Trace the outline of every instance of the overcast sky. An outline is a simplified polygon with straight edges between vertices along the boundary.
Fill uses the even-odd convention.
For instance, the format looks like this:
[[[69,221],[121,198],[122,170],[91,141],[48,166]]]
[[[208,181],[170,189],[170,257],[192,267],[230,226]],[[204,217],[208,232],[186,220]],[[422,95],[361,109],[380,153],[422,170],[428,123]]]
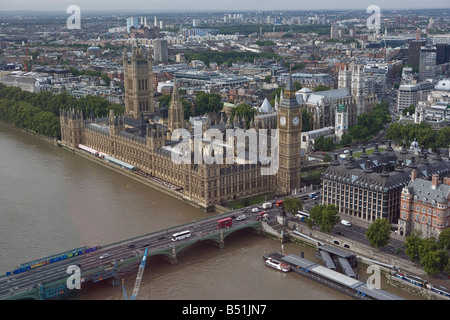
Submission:
[[[327,9],[349,9],[364,10],[370,5],[377,5],[382,9],[393,9],[450,8],[450,0],[333,0],[233,0],[212,0],[208,1],[200,0],[0,0],[0,11],[7,10],[29,10],[52,11],[61,11],[65,12],[68,5],[78,5],[81,10],[139,10],[151,12],[156,11],[226,11],[232,12],[242,10],[304,10]]]

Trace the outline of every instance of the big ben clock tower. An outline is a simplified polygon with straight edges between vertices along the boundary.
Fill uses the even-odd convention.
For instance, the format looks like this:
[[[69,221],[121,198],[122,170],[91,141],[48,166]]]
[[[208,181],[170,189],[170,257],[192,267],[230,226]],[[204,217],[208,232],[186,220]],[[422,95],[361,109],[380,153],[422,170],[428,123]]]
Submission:
[[[291,76],[290,75],[284,91],[284,96],[278,110],[278,125],[277,123],[279,142],[279,169],[277,175],[277,184],[278,194],[285,195],[291,194],[293,190],[300,188],[300,164],[301,156],[300,152],[301,146],[302,109],[296,100],[295,89],[293,85]]]

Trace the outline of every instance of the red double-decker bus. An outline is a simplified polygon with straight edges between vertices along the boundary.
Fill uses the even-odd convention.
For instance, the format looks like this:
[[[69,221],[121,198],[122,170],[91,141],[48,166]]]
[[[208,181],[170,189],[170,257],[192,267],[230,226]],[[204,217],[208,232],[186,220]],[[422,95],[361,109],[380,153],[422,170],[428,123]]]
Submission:
[[[232,218],[224,218],[226,219],[219,220],[218,219],[216,228],[224,228],[231,227],[232,225]]]
[[[279,207],[284,207],[283,202],[284,201],[280,200],[276,202],[276,206]]]

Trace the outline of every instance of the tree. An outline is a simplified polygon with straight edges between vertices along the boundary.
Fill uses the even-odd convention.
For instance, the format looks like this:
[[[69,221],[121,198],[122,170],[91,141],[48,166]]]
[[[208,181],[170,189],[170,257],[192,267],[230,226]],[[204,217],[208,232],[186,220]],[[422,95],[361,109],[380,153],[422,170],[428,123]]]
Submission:
[[[323,85],[319,85],[315,87],[313,91],[315,92],[326,91],[330,90],[330,87],[328,86]]]
[[[264,79],[263,81],[266,83],[271,83],[272,77],[271,75],[267,75]]]
[[[158,101],[160,105],[161,108],[167,107],[167,109],[170,105],[171,97],[171,95],[164,94],[158,97]]]
[[[256,110],[250,105],[248,104],[242,103],[237,106],[237,107],[233,108],[231,114],[230,121],[233,121],[236,116],[238,120],[241,120],[243,116],[245,120],[247,125],[247,130],[250,126],[250,123],[252,119],[254,119],[255,114]]]
[[[388,220],[384,218],[378,218],[371,224],[366,232],[366,236],[369,241],[371,246],[378,249],[385,246],[389,243],[391,227]]]
[[[343,134],[341,138],[340,144],[344,146],[350,146],[352,142],[352,139],[350,135],[348,134]]]
[[[446,228],[440,233],[438,237],[438,241],[439,247],[446,250],[450,249],[450,228]]]
[[[323,150],[324,146],[325,138],[322,136],[319,137],[314,140],[314,144],[313,145],[315,150]]]
[[[285,211],[290,213],[293,215],[295,215],[298,211],[303,209],[303,204],[301,200],[295,197],[288,197],[283,200],[283,204],[284,208]]]
[[[427,254],[428,252],[435,251],[439,249],[438,244],[436,238],[432,237],[426,239],[422,239],[422,240],[419,246],[419,254],[421,258]]]
[[[307,221],[308,227],[311,228],[313,224],[317,224],[322,232],[330,233],[333,228],[340,220],[339,215],[339,211],[338,207],[333,204],[329,204],[327,205],[317,205],[313,207],[310,211],[310,215]]]
[[[422,122],[418,124],[412,123],[405,125],[399,123],[395,123],[390,126],[386,132],[386,139],[393,140],[398,144],[402,144],[403,141],[407,142],[412,142],[415,138],[419,144],[419,145],[423,145],[427,148],[436,149],[434,148],[439,147],[441,143],[445,145],[449,138],[445,135],[449,133],[449,129],[444,130],[441,137],[435,131],[430,124]]]
[[[420,232],[416,231],[413,231],[412,233],[407,236],[406,235],[405,244],[405,253],[411,261],[417,263],[420,261],[420,257],[419,248],[422,242],[422,240],[420,236]]]
[[[294,81],[293,84],[294,86],[296,91],[297,91],[303,88],[302,87],[302,86],[300,82],[296,81]]]
[[[302,111],[302,132],[306,132],[311,130],[311,123],[312,113],[310,112],[305,108],[303,108]]]
[[[425,272],[430,275],[435,275],[444,270],[448,263],[448,256],[447,249],[444,247],[449,244],[447,242],[450,232],[446,232],[439,241],[433,237],[426,239],[422,239],[420,236],[420,232],[415,231],[406,237],[405,247],[406,247],[405,252],[410,260],[416,263],[420,262],[424,268]]]
[[[323,162],[331,162],[332,158],[329,154],[325,154],[324,159],[323,157]]]
[[[446,250],[442,249],[438,249],[436,250],[432,250],[425,253],[424,254],[421,259],[421,263],[424,268],[425,272],[430,275],[436,275],[446,267],[448,263],[448,254]]]
[[[276,96],[277,98],[278,96],[278,100],[280,98],[281,94],[282,87],[280,87],[276,88],[273,92],[272,90],[271,97],[272,99],[270,100],[274,100]]]
[[[208,113],[213,113],[221,111],[223,107],[223,103],[219,94],[213,93],[207,93],[200,91],[201,92],[197,92],[195,101],[196,107],[196,115],[202,115]]]
[[[349,134],[352,139],[359,141],[365,141],[369,139],[383,129],[384,125],[388,123],[391,119],[389,113],[389,105],[385,102],[381,102],[375,106],[373,111],[370,113],[363,113],[357,117],[357,124],[349,128]]]
[[[437,137],[436,141],[435,148],[449,148],[450,144],[450,127],[448,126],[446,126],[438,131],[437,133]]]
[[[183,107],[184,115],[185,120],[189,119],[189,118],[192,114],[191,110],[192,108],[192,104],[187,100],[182,98],[181,103]]]
[[[410,115],[413,115],[415,112],[415,107],[414,105],[410,105],[410,106],[403,109],[402,112],[403,116],[406,116],[408,113],[408,111]]]

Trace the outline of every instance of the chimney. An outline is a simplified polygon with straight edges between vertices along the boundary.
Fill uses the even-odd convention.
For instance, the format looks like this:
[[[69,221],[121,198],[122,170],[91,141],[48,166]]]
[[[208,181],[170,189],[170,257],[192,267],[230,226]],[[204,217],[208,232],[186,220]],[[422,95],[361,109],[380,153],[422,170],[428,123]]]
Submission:
[[[443,180],[443,184],[450,186],[450,177],[444,177]]]
[[[417,170],[413,169],[411,172],[411,181],[414,181],[417,177]]]
[[[439,184],[439,175],[437,174],[433,174],[432,177],[432,187],[430,187],[434,190],[436,189]]]
[[[380,154],[380,152],[378,148],[378,143],[375,143],[375,149],[373,153],[373,154],[378,155]]]

